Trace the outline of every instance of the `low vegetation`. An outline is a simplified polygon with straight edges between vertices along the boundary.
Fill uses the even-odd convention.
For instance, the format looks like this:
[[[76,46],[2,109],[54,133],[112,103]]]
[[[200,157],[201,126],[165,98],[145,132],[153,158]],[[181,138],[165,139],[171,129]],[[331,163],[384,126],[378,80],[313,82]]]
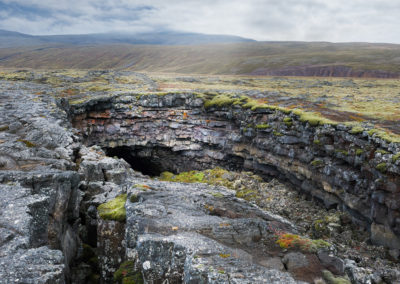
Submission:
[[[94,97],[106,97],[122,95],[130,95],[137,100],[147,96],[163,96],[172,93],[191,93],[204,100],[204,107],[209,110],[228,107],[239,108],[256,112],[280,112],[286,115],[283,122],[287,127],[291,127],[299,121],[314,126],[344,124],[350,126],[349,133],[356,135],[367,135],[372,138],[381,139],[389,143],[395,142],[400,144],[400,129],[397,124],[400,119],[400,85],[398,79],[361,79],[349,78],[285,77],[211,75],[184,75],[151,73],[141,74],[112,71],[91,71],[77,70],[33,71],[27,70],[19,71],[11,70],[0,70],[0,79],[12,81],[32,81],[39,83],[51,85],[52,89],[40,94],[42,96],[49,95],[59,98],[65,98],[72,104],[82,104]],[[260,130],[268,128],[267,124],[257,125],[254,128]]]
[[[143,277],[140,271],[136,271],[134,268],[134,262],[132,261],[126,261],[122,263],[117,271],[115,271],[114,276],[114,282],[120,284],[143,284],[144,282]]]
[[[321,239],[314,240],[295,234],[288,233],[284,232],[276,232],[275,234],[277,239],[276,242],[282,249],[289,249],[300,250],[306,252],[316,252],[322,248],[327,248],[331,246],[331,244]]]
[[[127,194],[123,194],[118,196],[114,199],[108,202],[102,204],[98,206],[97,210],[100,217],[105,220],[111,220],[115,221],[124,222],[126,218],[126,213],[125,204],[127,200]]]

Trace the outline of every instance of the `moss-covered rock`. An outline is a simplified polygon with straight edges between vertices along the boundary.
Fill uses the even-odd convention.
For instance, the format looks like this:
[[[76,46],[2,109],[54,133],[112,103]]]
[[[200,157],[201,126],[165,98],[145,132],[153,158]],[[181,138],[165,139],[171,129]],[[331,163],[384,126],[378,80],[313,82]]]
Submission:
[[[279,137],[283,136],[283,134],[277,131],[273,131],[273,135]]]
[[[381,149],[377,150],[376,153],[378,153],[382,155],[390,154],[389,153],[389,152],[385,150]]]
[[[263,130],[263,129],[267,129],[271,127],[269,124],[258,124],[257,126],[256,124],[256,129]]]
[[[364,150],[359,148],[355,150],[356,157],[357,156],[361,156],[364,152]]]
[[[26,147],[31,148],[36,147],[36,143],[35,145],[33,142],[23,139],[18,139],[17,141],[24,143],[26,146]]]
[[[9,130],[9,126],[5,125],[6,126],[0,126],[0,132]]]
[[[123,284],[140,284],[144,283],[143,277],[140,271],[135,271],[134,266],[134,262],[132,261],[126,261],[121,264],[119,268],[114,274],[114,280],[116,283]]]
[[[122,222],[124,222],[126,218],[126,213],[125,204],[127,200],[127,194],[123,194],[118,196],[114,199],[108,202],[99,205],[97,209],[100,217],[105,220],[112,220]]]
[[[316,168],[321,167],[324,165],[323,161],[319,159],[315,159],[309,164],[312,166]]]
[[[313,139],[313,143],[316,145],[321,145],[321,141],[319,139],[315,139],[314,141]]]
[[[323,278],[327,283],[328,284],[351,284],[351,283],[348,279],[341,277],[335,277],[331,272],[327,270],[323,270],[322,272]]]
[[[381,162],[383,163],[378,163],[380,164],[376,165],[376,168],[379,172],[384,173],[387,171],[387,167],[388,167],[386,163],[385,162]]]
[[[352,128],[349,132],[352,134],[361,134],[364,130],[365,129],[359,126],[356,126]]]
[[[349,154],[350,153],[346,150],[342,149],[336,149],[335,152],[344,156],[348,156]]]
[[[218,107],[223,107],[230,106],[236,102],[241,101],[238,99],[224,94],[222,95],[217,95],[210,100],[205,101],[204,106],[205,108]]]
[[[286,117],[283,119],[283,123],[284,122],[286,126],[291,127],[293,125],[292,118],[290,117]]]

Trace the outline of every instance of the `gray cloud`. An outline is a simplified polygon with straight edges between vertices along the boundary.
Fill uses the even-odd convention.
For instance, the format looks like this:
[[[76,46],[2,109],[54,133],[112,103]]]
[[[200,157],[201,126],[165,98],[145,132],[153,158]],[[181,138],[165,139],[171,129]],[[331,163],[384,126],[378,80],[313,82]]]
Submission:
[[[112,31],[143,32],[166,29],[215,34],[231,34],[263,40],[351,41],[387,42],[400,43],[400,2],[391,0],[338,0],[334,1],[318,0],[191,0],[114,0],[0,0],[0,28],[34,34],[98,33]]]

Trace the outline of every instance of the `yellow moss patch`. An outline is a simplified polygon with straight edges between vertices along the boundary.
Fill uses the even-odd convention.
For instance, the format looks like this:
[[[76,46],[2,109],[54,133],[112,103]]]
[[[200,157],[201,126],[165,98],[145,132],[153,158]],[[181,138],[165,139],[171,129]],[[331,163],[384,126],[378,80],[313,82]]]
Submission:
[[[115,221],[124,222],[126,218],[126,213],[125,204],[127,200],[127,194],[123,194],[118,196],[114,199],[106,203],[99,205],[97,209],[100,217],[105,220],[113,220]]]
[[[210,100],[206,100],[204,104],[205,109],[206,108],[217,107],[222,107],[229,106],[233,104],[238,101],[239,101],[239,99],[230,97],[231,96],[225,95],[217,95]]]
[[[36,147],[36,144],[33,143],[27,140],[23,139],[18,139],[17,141],[24,143],[28,148],[31,148]]]

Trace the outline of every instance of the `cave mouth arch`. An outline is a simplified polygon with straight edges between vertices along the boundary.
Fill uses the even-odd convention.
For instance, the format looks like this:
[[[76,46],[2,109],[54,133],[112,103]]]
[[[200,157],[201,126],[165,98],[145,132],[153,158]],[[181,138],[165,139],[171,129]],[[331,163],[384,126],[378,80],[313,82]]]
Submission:
[[[118,146],[111,148],[110,147],[102,148],[108,156],[122,158],[135,170],[152,177],[160,176],[162,172],[167,171],[175,173],[179,173],[194,170],[203,170],[213,168],[219,166],[229,170],[237,171],[241,171],[245,169],[244,164],[244,159],[237,156],[230,156],[226,159],[222,160],[216,160],[203,154],[196,155],[191,151],[174,151],[172,148],[156,146],[158,147],[130,146]]]
[[[107,155],[111,157],[116,157],[124,159],[131,167],[133,169],[140,172],[145,175],[152,176],[150,177],[158,176],[164,171],[169,170],[164,167],[158,158],[154,157],[149,153],[144,154],[140,151],[135,151],[135,149],[127,146],[119,146],[121,147],[107,148],[104,149]]]

